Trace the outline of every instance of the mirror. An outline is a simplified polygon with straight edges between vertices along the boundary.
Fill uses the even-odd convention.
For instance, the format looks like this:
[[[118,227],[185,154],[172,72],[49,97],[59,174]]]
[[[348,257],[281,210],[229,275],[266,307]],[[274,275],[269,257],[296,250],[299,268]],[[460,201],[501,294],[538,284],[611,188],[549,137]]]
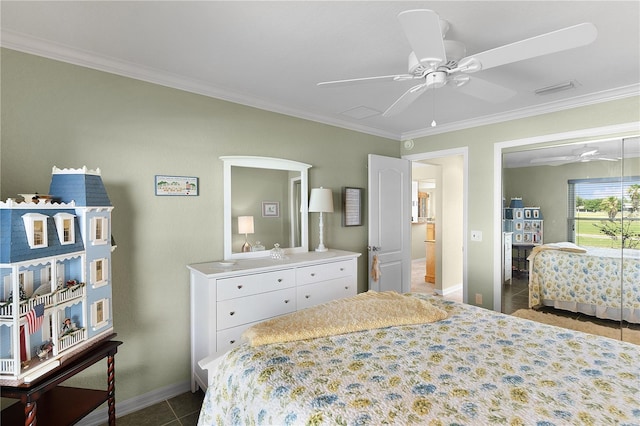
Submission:
[[[312,165],[289,160],[268,157],[246,156],[224,156],[219,158],[224,162],[224,259],[235,259],[261,257],[267,257],[276,243],[287,253],[308,252],[308,170]]]

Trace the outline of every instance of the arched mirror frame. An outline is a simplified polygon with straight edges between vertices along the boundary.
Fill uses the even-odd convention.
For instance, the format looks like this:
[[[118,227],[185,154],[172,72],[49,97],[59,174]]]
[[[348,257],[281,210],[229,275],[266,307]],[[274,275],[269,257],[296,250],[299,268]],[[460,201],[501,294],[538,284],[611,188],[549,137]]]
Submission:
[[[308,170],[312,165],[295,161],[277,158],[253,156],[223,156],[219,158],[225,163],[223,168],[224,192],[224,259],[237,259],[263,257],[269,256],[270,251],[234,253],[232,245],[232,231],[233,227],[232,216],[232,167],[240,167],[291,171],[300,173],[300,200],[308,200]],[[301,237],[300,246],[295,247],[283,248],[285,253],[308,252],[308,203],[302,202],[300,209],[300,225]]]

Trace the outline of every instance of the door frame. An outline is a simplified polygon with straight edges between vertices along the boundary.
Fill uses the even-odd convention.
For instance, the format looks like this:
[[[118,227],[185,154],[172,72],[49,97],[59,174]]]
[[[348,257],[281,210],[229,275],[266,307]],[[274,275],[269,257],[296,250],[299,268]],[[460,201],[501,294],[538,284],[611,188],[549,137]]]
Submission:
[[[463,166],[463,220],[463,245],[462,249],[463,263],[463,269],[462,273],[463,281],[463,302],[467,304],[468,298],[468,275],[467,271],[468,267],[467,255],[468,233],[468,180],[469,172],[468,147],[461,147],[435,151],[404,155],[401,158],[409,160],[413,162],[454,156],[462,156]],[[440,259],[442,255],[441,244],[436,255]]]
[[[605,136],[616,136],[631,132],[637,132],[640,125],[640,121],[621,124],[556,133],[500,142],[494,144],[494,189],[493,193],[494,207],[494,262],[493,267],[494,285],[493,289],[494,297],[493,303],[495,312],[502,312],[502,270],[502,223],[503,195],[502,162],[503,150],[514,147],[524,147],[542,143],[555,142],[559,144],[576,142],[576,139]]]

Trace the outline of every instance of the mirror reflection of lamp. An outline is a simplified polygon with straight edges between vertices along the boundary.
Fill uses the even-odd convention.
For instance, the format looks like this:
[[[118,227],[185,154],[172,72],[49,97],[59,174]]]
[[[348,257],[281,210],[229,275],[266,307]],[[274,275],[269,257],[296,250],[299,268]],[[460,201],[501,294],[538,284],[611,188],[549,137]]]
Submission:
[[[323,213],[334,212],[333,203],[332,190],[321,187],[319,188],[312,188],[311,190],[309,206],[309,212],[320,212],[319,221],[319,244],[315,251],[320,252],[324,252],[328,250],[325,246],[323,242],[324,227],[323,220]]]
[[[248,240],[247,234],[254,234],[254,220],[253,216],[238,216],[238,232],[241,234],[245,234],[245,242],[242,247],[242,252],[251,252],[251,246]]]

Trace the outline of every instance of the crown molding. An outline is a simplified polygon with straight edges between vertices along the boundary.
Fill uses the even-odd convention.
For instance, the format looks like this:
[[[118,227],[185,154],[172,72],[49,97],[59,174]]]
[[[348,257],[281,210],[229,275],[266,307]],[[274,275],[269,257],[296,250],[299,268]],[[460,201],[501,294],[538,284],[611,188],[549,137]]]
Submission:
[[[622,99],[635,96],[640,96],[640,84],[635,84],[610,90],[563,100],[510,111],[506,113],[485,116],[443,125],[439,125],[434,128],[427,128],[401,134],[403,140],[435,135],[460,130],[503,122],[526,118],[590,105]]]
[[[435,135],[475,127],[519,119],[634,96],[640,95],[640,84],[633,85],[598,93],[525,108],[504,113],[480,117],[403,133],[396,133],[327,116],[323,114],[306,111],[274,103],[252,96],[218,88],[195,79],[187,79],[178,75],[124,61],[108,56],[100,55],[9,30],[3,29],[0,32],[0,46],[10,49],[109,73],[143,81],[272,112],[397,141]]]

